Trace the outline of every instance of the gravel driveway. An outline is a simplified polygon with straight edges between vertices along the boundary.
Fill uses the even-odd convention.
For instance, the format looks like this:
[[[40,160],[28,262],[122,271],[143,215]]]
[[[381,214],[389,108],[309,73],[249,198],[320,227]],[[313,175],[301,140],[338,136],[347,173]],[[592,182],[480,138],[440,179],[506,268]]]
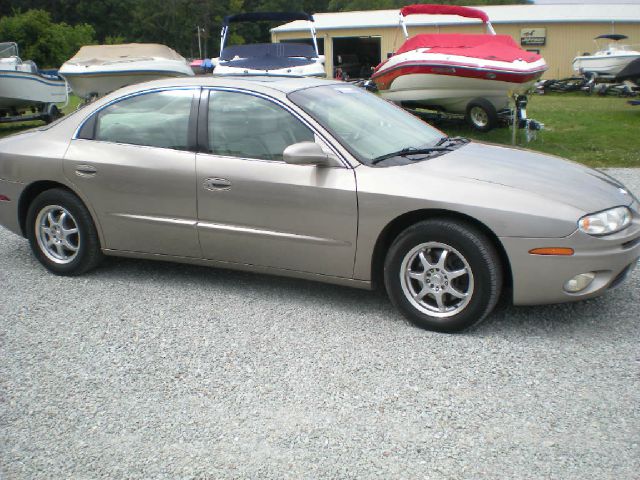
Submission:
[[[576,304],[541,307],[502,306],[484,323],[463,335],[428,333],[406,323],[385,298],[375,293],[301,281],[181,265],[110,258],[100,269],[80,278],[61,278],[46,273],[31,255],[26,241],[0,228],[0,478],[401,478],[480,478],[637,479],[640,468],[640,351],[639,347],[640,269],[620,288],[599,299]],[[640,168],[609,171],[640,194]]]

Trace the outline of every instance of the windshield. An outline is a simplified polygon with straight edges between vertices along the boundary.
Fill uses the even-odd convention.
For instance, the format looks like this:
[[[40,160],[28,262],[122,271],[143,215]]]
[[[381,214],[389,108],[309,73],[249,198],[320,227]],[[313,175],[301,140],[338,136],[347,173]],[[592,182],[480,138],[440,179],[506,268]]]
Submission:
[[[3,42],[5,43],[0,43],[0,58],[8,58],[14,56],[18,56],[18,51],[16,43],[12,42]]]
[[[290,100],[312,116],[338,140],[361,163],[370,165],[373,160],[395,152],[416,148],[421,148],[435,145],[443,136],[441,132],[398,107],[360,88],[346,84],[334,84],[300,90],[289,94]]]

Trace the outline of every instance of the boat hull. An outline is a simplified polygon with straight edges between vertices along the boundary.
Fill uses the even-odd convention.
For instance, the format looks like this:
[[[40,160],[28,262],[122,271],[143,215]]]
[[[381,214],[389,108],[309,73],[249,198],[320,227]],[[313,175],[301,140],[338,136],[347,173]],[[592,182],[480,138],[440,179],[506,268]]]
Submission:
[[[16,110],[39,106],[52,103],[62,103],[66,101],[67,97],[66,91],[67,89],[65,81],[46,78],[41,75],[34,73],[15,71],[0,71],[0,110]]]
[[[74,93],[83,98],[88,98],[92,96],[103,96],[122,87],[152,80],[174,77],[193,76],[193,71],[187,63],[178,61],[162,62],[150,60],[142,62],[124,62],[120,65],[81,65],[65,64],[59,71],[60,75],[67,79]]]
[[[469,102],[476,98],[483,98],[491,102],[495,108],[499,111],[508,107],[511,93],[525,94],[535,82],[535,79],[525,83],[519,83],[464,77],[451,76],[438,74],[427,74],[417,73],[402,75],[394,80],[390,89],[380,91],[381,97],[399,103],[407,102],[425,107],[453,113],[464,113]]]
[[[573,70],[582,74],[587,73],[594,73],[600,76],[611,77],[615,78],[625,67],[635,60],[640,59],[640,52],[630,52],[625,54],[605,55],[582,56],[576,57],[573,61]]]
[[[512,94],[525,94],[548,68],[543,59],[530,63],[518,59],[511,62],[416,51],[411,51],[394,56],[381,65],[372,77],[383,97],[395,102],[407,102],[453,113],[465,113],[468,103],[475,98],[483,98],[491,102],[498,111],[507,108]]]

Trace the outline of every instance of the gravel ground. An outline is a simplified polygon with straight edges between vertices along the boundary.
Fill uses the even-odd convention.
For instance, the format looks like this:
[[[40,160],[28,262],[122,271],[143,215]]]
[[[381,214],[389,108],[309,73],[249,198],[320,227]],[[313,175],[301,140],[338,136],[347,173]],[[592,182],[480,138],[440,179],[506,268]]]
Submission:
[[[59,278],[44,272],[31,255],[26,241],[0,228],[0,478],[432,478],[480,478],[637,479],[640,468],[640,351],[639,347],[640,269],[620,288],[599,299],[581,303],[543,307],[500,307],[487,321],[464,335],[447,335],[425,332],[406,323],[384,297],[374,293],[315,283],[181,265],[110,258],[100,269],[80,278]],[[634,191],[640,193],[640,170],[610,170]]]

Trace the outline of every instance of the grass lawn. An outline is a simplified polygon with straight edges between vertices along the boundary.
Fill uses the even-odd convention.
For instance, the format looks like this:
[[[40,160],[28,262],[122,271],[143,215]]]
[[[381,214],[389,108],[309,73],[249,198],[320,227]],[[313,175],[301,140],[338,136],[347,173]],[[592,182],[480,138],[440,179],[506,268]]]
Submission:
[[[536,139],[526,143],[524,132],[518,133],[518,144],[524,147],[564,157],[594,167],[640,167],[640,106],[630,106],[625,98],[588,96],[584,94],[552,94],[543,96],[531,95],[527,110],[528,117],[544,123],[545,129],[538,133]],[[476,132],[464,125],[453,127],[441,127],[450,135],[460,135],[490,142],[511,145],[511,129],[502,128],[486,133]]]
[[[45,125],[45,121],[31,121],[27,122],[21,122],[0,124],[0,138],[8,135],[28,129]],[[66,114],[75,110],[81,102],[80,98],[74,95],[70,95],[68,104],[62,111]]]
[[[518,144],[524,147],[565,157],[593,167],[640,167],[640,106],[633,107],[623,98],[588,96],[581,94],[552,94],[543,96],[531,95],[528,107],[528,116],[545,124],[545,129],[537,134],[537,138],[527,144],[523,131],[518,133]],[[450,135],[460,135],[495,143],[511,145],[511,130],[506,128],[496,129],[487,133],[476,132],[464,125],[445,125],[440,128]],[[39,121],[0,125],[0,137],[43,124]],[[63,110],[67,113],[74,110],[80,101],[77,97],[71,96],[69,105]]]

